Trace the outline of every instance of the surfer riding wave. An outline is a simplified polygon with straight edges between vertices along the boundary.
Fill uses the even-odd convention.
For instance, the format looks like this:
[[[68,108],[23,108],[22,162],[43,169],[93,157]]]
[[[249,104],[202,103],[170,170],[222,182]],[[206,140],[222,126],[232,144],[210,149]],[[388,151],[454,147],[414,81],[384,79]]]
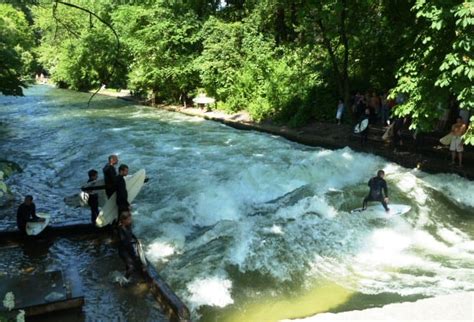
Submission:
[[[382,169],[377,172],[377,175],[369,180],[368,185],[370,187],[370,191],[367,197],[364,198],[363,203],[362,210],[366,210],[368,201],[376,201],[381,202],[384,208],[387,212],[390,210],[387,205],[388,201],[388,190],[386,181],[384,179],[385,173]]]

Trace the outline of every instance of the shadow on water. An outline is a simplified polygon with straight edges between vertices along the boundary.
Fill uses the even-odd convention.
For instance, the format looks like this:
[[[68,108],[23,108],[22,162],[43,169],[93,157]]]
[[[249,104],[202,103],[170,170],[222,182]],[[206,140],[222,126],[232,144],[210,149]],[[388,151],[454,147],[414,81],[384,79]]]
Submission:
[[[390,304],[405,302],[414,302],[421,299],[426,298],[426,296],[418,295],[410,295],[404,296],[397,293],[390,293],[386,292],[375,294],[365,294],[357,292],[351,295],[348,300],[338,306],[331,309],[327,312],[333,313],[348,312],[346,311],[361,310],[385,306],[385,305]]]

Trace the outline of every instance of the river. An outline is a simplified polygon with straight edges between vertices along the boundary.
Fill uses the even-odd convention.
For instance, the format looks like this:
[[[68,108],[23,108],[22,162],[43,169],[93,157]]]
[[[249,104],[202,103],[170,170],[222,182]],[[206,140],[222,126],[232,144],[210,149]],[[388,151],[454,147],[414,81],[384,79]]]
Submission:
[[[221,124],[132,104],[111,97],[97,96],[87,108],[88,94],[56,89],[48,86],[34,86],[25,91],[25,97],[0,97],[0,157],[17,162],[25,170],[8,178],[7,183],[18,198],[26,194],[34,195],[37,208],[52,215],[55,223],[89,218],[88,209],[71,209],[62,202],[63,198],[74,193],[87,179],[87,171],[92,168],[101,170],[109,154],[117,154],[121,163],[127,163],[131,173],[144,167],[150,179],[133,203],[134,232],[145,242],[148,258],[153,261],[163,277],[190,308],[195,319],[206,321],[267,321],[312,315],[318,312],[357,309],[429,296],[474,290],[474,183],[452,174],[433,175],[402,167],[374,155],[355,152],[348,148],[336,150],[309,147],[291,142],[279,137],[257,132],[236,130]],[[367,181],[379,169],[385,169],[391,202],[411,205],[412,210],[405,215],[390,218],[348,213],[351,209],[359,207],[368,190]],[[11,208],[0,211],[0,229],[12,228],[15,224]],[[88,317],[93,320],[96,311],[88,310]]]

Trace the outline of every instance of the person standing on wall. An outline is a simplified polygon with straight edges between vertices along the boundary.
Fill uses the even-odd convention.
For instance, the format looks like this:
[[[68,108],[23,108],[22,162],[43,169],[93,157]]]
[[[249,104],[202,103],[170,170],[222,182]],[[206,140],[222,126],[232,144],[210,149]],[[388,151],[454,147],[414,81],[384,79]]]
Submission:
[[[128,201],[128,194],[124,177],[128,175],[129,169],[127,165],[121,164],[119,167],[119,173],[115,180],[116,202],[118,209],[118,216],[125,211],[130,211],[130,204]]]
[[[99,197],[97,193],[93,189],[89,190],[85,189],[88,195],[88,199],[87,200],[91,210],[91,223],[94,225],[99,214]],[[98,173],[96,170],[92,169],[88,171],[88,183],[91,182],[96,181],[98,177]]]
[[[115,170],[115,166],[118,162],[118,158],[117,155],[110,155],[108,158],[108,162],[103,169],[105,188],[107,198],[110,198],[115,191],[115,179],[117,175],[116,168]]]

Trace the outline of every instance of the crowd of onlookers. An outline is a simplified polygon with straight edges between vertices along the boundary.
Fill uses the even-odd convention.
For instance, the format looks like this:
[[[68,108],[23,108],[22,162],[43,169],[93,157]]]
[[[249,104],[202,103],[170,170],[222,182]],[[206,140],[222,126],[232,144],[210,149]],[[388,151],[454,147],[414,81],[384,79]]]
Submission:
[[[408,130],[411,120],[407,117],[397,117],[393,112],[398,105],[405,103],[406,97],[401,94],[393,98],[389,98],[387,92],[378,93],[374,91],[363,94],[357,92],[352,96],[349,103],[353,123],[358,125],[357,129],[360,129],[360,125],[365,119],[370,124],[383,126],[385,132],[381,138],[385,140],[390,141],[395,152],[403,145],[402,135],[402,131]],[[454,164],[457,156],[459,166],[462,166],[462,153],[464,149],[462,137],[467,130],[469,123],[470,111],[457,108],[454,98],[450,101],[448,106],[444,108],[440,105],[436,108],[443,110],[440,117],[435,131],[442,133],[450,131],[445,140],[440,141],[444,144],[448,145],[452,155],[452,164]],[[346,108],[342,99],[340,99],[337,106],[336,117],[337,124],[341,124]],[[368,127],[364,130],[356,132],[360,135],[362,144],[366,144],[369,129]],[[411,132],[411,137],[416,141],[420,135],[416,130]]]

